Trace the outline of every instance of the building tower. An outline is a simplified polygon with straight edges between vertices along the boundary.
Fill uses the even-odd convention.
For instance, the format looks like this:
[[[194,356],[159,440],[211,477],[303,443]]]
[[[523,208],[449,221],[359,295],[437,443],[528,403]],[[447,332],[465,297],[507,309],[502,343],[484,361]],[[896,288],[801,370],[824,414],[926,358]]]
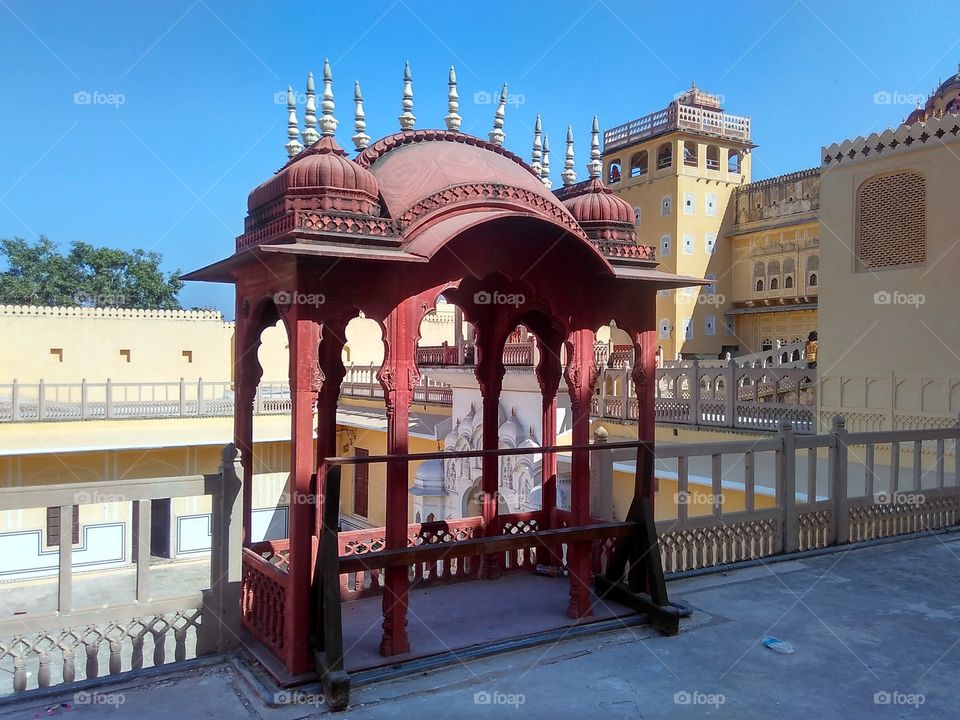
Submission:
[[[658,339],[665,359],[674,359],[679,352],[685,356],[717,357],[728,351],[736,353],[738,345],[732,324],[728,325],[723,316],[730,293],[731,250],[721,238],[731,221],[730,202],[735,189],[750,181],[750,118],[726,113],[717,97],[701,91],[694,84],[664,109],[604,131],[603,177],[607,186],[632,206],[640,241],[656,248],[660,270],[717,280],[709,286],[660,292],[657,299]]]

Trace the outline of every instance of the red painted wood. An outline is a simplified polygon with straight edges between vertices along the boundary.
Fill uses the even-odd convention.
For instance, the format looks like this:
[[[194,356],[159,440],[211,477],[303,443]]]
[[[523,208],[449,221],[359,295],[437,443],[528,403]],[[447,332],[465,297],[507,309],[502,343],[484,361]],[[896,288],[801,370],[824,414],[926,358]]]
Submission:
[[[290,375],[292,410],[291,417],[291,453],[289,529],[290,543],[288,592],[286,601],[288,618],[285,630],[285,648],[288,659],[288,666],[295,675],[310,669],[309,632],[311,624],[311,580],[313,569],[313,536],[315,532],[315,519],[312,498],[311,477],[314,473],[313,414],[317,398],[319,379],[318,371],[319,326],[312,318],[301,315],[302,306],[292,306],[288,320],[290,331]]]

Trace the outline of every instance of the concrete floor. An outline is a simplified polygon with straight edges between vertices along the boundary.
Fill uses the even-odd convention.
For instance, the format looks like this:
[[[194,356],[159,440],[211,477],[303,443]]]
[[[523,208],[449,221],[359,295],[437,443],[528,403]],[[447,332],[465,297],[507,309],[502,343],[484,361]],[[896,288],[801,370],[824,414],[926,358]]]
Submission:
[[[411,591],[408,613],[408,634],[412,653],[386,658],[379,654],[382,618],[382,598],[378,596],[345,603],[342,610],[345,667],[349,671],[393,664],[397,662],[504,640],[515,637],[632,615],[633,611],[625,606],[593,598],[593,615],[578,622],[567,617],[570,585],[569,579],[520,574],[505,576],[495,582],[469,582],[419,589]]]
[[[766,565],[670,582],[670,594],[694,606],[695,616],[683,622],[680,637],[660,638],[646,627],[617,629],[467,662],[453,661],[441,669],[353,689],[351,707],[343,718],[457,717],[578,718],[681,718],[702,717],[743,719],[877,718],[957,718],[956,685],[960,664],[960,534],[948,534]],[[71,691],[47,701],[0,705],[0,719],[68,716],[72,718],[239,718],[288,720],[322,715],[328,712],[312,687],[292,703],[272,709],[244,678],[248,673],[228,663],[97,688],[99,704],[81,704]],[[774,635],[795,645],[795,654],[780,655],[760,645],[766,635]]]

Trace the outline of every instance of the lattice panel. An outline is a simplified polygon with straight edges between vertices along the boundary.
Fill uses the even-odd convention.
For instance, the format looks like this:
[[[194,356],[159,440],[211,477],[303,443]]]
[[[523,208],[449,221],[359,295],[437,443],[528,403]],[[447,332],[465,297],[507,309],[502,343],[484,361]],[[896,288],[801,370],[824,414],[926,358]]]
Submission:
[[[916,264],[926,260],[926,183],[924,177],[914,172],[898,172],[869,180],[860,188],[858,203],[857,242],[857,259],[864,269]]]
[[[118,674],[124,671],[162,665],[195,657],[201,614],[200,608],[140,617],[125,621],[52,630],[0,639],[0,667],[5,668],[12,664],[12,688],[14,692]],[[5,678],[0,684],[0,694],[9,689]]]
[[[960,496],[929,496],[917,495],[918,502],[898,502],[851,507],[849,511],[849,533],[851,542],[881,538],[952,526],[960,523]]]
[[[779,534],[779,522],[775,518],[706,527],[674,530],[663,533],[658,537],[665,572],[677,572],[756,558],[774,554],[780,551]]]
[[[827,547],[833,542],[833,511],[829,510],[803,512],[799,514],[797,523],[799,539],[798,550],[806,550]]]

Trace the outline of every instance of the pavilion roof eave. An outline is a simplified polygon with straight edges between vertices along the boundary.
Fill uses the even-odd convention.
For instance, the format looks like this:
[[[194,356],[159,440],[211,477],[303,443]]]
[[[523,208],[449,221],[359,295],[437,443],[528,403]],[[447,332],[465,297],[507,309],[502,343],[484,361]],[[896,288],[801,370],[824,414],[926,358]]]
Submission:
[[[613,265],[615,275],[617,279],[636,281],[642,280],[655,285],[660,289],[668,289],[695,286],[705,286],[716,282],[697,277],[678,275],[650,268],[618,265]]]
[[[316,256],[397,262],[427,263],[429,259],[393,248],[366,246],[338,243],[305,242],[258,245],[181,276],[182,280],[230,283],[234,283],[234,272],[254,258],[270,254]]]

